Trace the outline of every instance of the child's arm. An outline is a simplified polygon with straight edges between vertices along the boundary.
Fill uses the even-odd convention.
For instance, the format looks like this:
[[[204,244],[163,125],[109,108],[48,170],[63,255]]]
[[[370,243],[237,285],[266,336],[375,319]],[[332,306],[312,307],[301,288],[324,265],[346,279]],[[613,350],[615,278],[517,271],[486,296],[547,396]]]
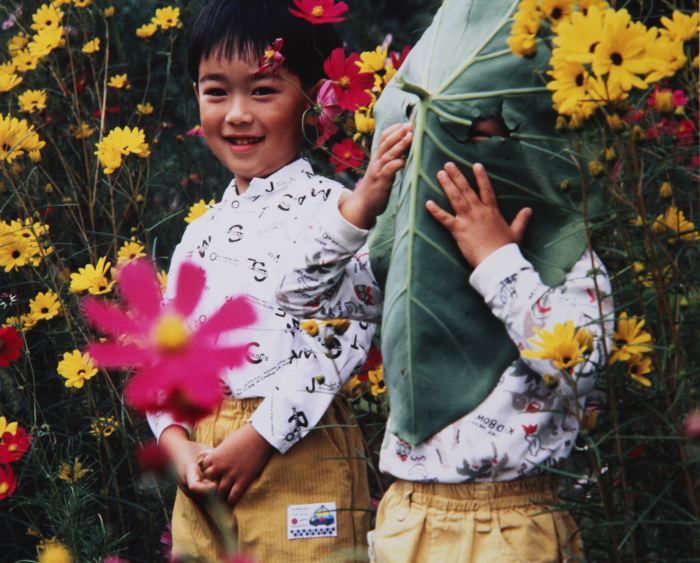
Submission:
[[[474,167],[480,198],[455,165],[448,163],[437,176],[455,213],[450,214],[431,201],[426,202],[426,208],[452,235],[466,260],[475,268],[469,280],[471,284],[482,296],[494,315],[503,322],[512,340],[519,350],[534,348],[527,340],[536,336],[534,328],[551,330],[555,324],[572,321],[577,328],[584,327],[592,334],[593,340],[587,362],[576,365],[569,375],[574,379],[592,374],[602,358],[601,342],[602,330],[605,322],[608,342],[612,332],[609,325],[612,309],[610,281],[602,264],[596,255],[586,250],[568,273],[563,284],[553,289],[544,284],[530,262],[523,257],[518,246],[531,214],[529,207],[521,210],[509,226],[499,211],[486,171],[479,164]],[[543,375],[553,371],[550,361],[523,358],[529,367]],[[595,378],[589,377],[574,390],[580,398],[591,389]],[[559,388],[564,393],[574,393],[572,386],[564,385]]]
[[[346,192],[341,196],[337,208],[329,209],[309,230],[298,251],[288,257],[289,267],[277,293],[278,302],[287,311],[296,317],[343,318],[376,322],[381,318],[382,302],[381,292],[371,270],[368,251],[365,245],[369,229],[386,207],[396,172],[404,166],[403,154],[408,150],[412,137],[410,124],[397,124],[385,130],[365,175],[352,192]]]
[[[215,448],[202,457],[203,474],[206,479],[218,482],[216,489],[221,496],[227,499],[230,504],[236,504],[249,485],[263,470],[274,450],[271,444],[260,435],[250,423],[245,426],[232,433]]]
[[[190,441],[188,431],[178,425],[171,425],[161,433],[159,443],[172,463],[175,472],[178,485],[188,496],[204,495],[215,490],[216,485],[214,481],[204,477],[200,464],[203,456],[212,449],[204,444]]]

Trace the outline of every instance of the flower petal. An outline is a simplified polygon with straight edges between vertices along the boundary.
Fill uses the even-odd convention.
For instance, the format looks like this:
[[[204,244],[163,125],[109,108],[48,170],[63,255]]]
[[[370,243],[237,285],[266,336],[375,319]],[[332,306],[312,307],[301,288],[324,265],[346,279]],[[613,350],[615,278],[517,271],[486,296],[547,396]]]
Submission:
[[[190,262],[183,262],[179,269],[177,279],[176,293],[173,304],[178,313],[187,318],[193,311],[200,299],[206,282],[206,275],[204,270],[200,267]]]
[[[244,297],[239,297],[226,301],[211,317],[201,325],[196,337],[205,339],[211,335],[229,331],[248,326],[255,322],[256,316],[254,309],[248,300]]]
[[[119,282],[120,290],[125,300],[140,316],[150,320],[157,316],[161,308],[161,291],[154,266],[147,260],[143,259],[124,265],[119,272]]]
[[[115,343],[101,343],[93,342],[88,345],[87,352],[95,362],[96,366],[103,368],[128,368],[135,367],[146,364],[150,360],[151,356],[148,351],[134,345],[123,345]]]
[[[142,331],[139,325],[123,311],[117,307],[95,298],[90,297],[85,299],[82,304],[84,316],[99,330],[115,336],[131,333],[141,333]]]

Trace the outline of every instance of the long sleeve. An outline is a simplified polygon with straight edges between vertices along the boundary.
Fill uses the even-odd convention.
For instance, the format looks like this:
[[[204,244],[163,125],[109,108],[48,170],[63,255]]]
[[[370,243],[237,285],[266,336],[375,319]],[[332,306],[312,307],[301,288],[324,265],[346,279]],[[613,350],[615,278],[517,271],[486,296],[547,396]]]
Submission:
[[[581,377],[575,393],[581,397],[590,391],[594,383],[594,378],[584,376],[592,375],[601,361],[603,352],[601,340],[603,325],[607,322],[605,333],[609,340],[612,330],[611,324],[612,313],[611,288],[609,279],[602,263],[595,254],[586,250],[567,274],[563,284],[554,288],[544,285],[533,267],[522,255],[516,243],[502,247],[490,255],[475,269],[470,278],[471,285],[481,294],[495,316],[503,322],[511,339],[520,351],[534,348],[528,340],[535,336],[535,328],[551,331],[555,324],[573,321],[574,327],[587,329],[593,336],[593,345],[586,362],[576,365],[570,374],[574,381]],[[541,375],[553,372],[551,361],[521,358],[528,366]],[[565,385],[562,390],[571,389],[571,385]]]
[[[277,300],[284,309],[300,318],[310,317],[354,319],[377,323],[381,317],[383,301],[382,293],[372,273],[366,241],[369,232],[355,227],[346,220],[336,206],[329,206],[328,211],[311,226],[286,262],[287,267],[277,294]]]

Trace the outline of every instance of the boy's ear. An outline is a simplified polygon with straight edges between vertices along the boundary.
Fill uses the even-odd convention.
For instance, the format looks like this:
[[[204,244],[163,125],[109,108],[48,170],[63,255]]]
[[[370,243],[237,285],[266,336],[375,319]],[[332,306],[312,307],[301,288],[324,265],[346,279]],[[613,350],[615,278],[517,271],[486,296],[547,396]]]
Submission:
[[[197,102],[199,102],[199,91],[198,84],[197,82],[193,82],[192,87],[193,85],[193,89]]]

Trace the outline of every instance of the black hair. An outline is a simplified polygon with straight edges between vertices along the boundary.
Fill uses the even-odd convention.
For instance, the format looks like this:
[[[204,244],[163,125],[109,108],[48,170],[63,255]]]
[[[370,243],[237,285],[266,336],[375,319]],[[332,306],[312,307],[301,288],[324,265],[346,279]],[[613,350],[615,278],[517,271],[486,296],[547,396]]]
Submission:
[[[290,13],[289,9],[293,4],[288,0],[210,0],[201,11],[190,33],[188,53],[188,71],[193,80],[197,83],[200,61],[210,55],[221,56],[229,59],[238,54],[245,56],[261,57],[266,47],[279,37],[283,38],[284,44],[281,51],[285,58],[284,66],[299,77],[303,87],[310,87],[324,77],[323,62],[334,48],[341,46],[341,41],[336,29],[330,24],[314,25]]]

